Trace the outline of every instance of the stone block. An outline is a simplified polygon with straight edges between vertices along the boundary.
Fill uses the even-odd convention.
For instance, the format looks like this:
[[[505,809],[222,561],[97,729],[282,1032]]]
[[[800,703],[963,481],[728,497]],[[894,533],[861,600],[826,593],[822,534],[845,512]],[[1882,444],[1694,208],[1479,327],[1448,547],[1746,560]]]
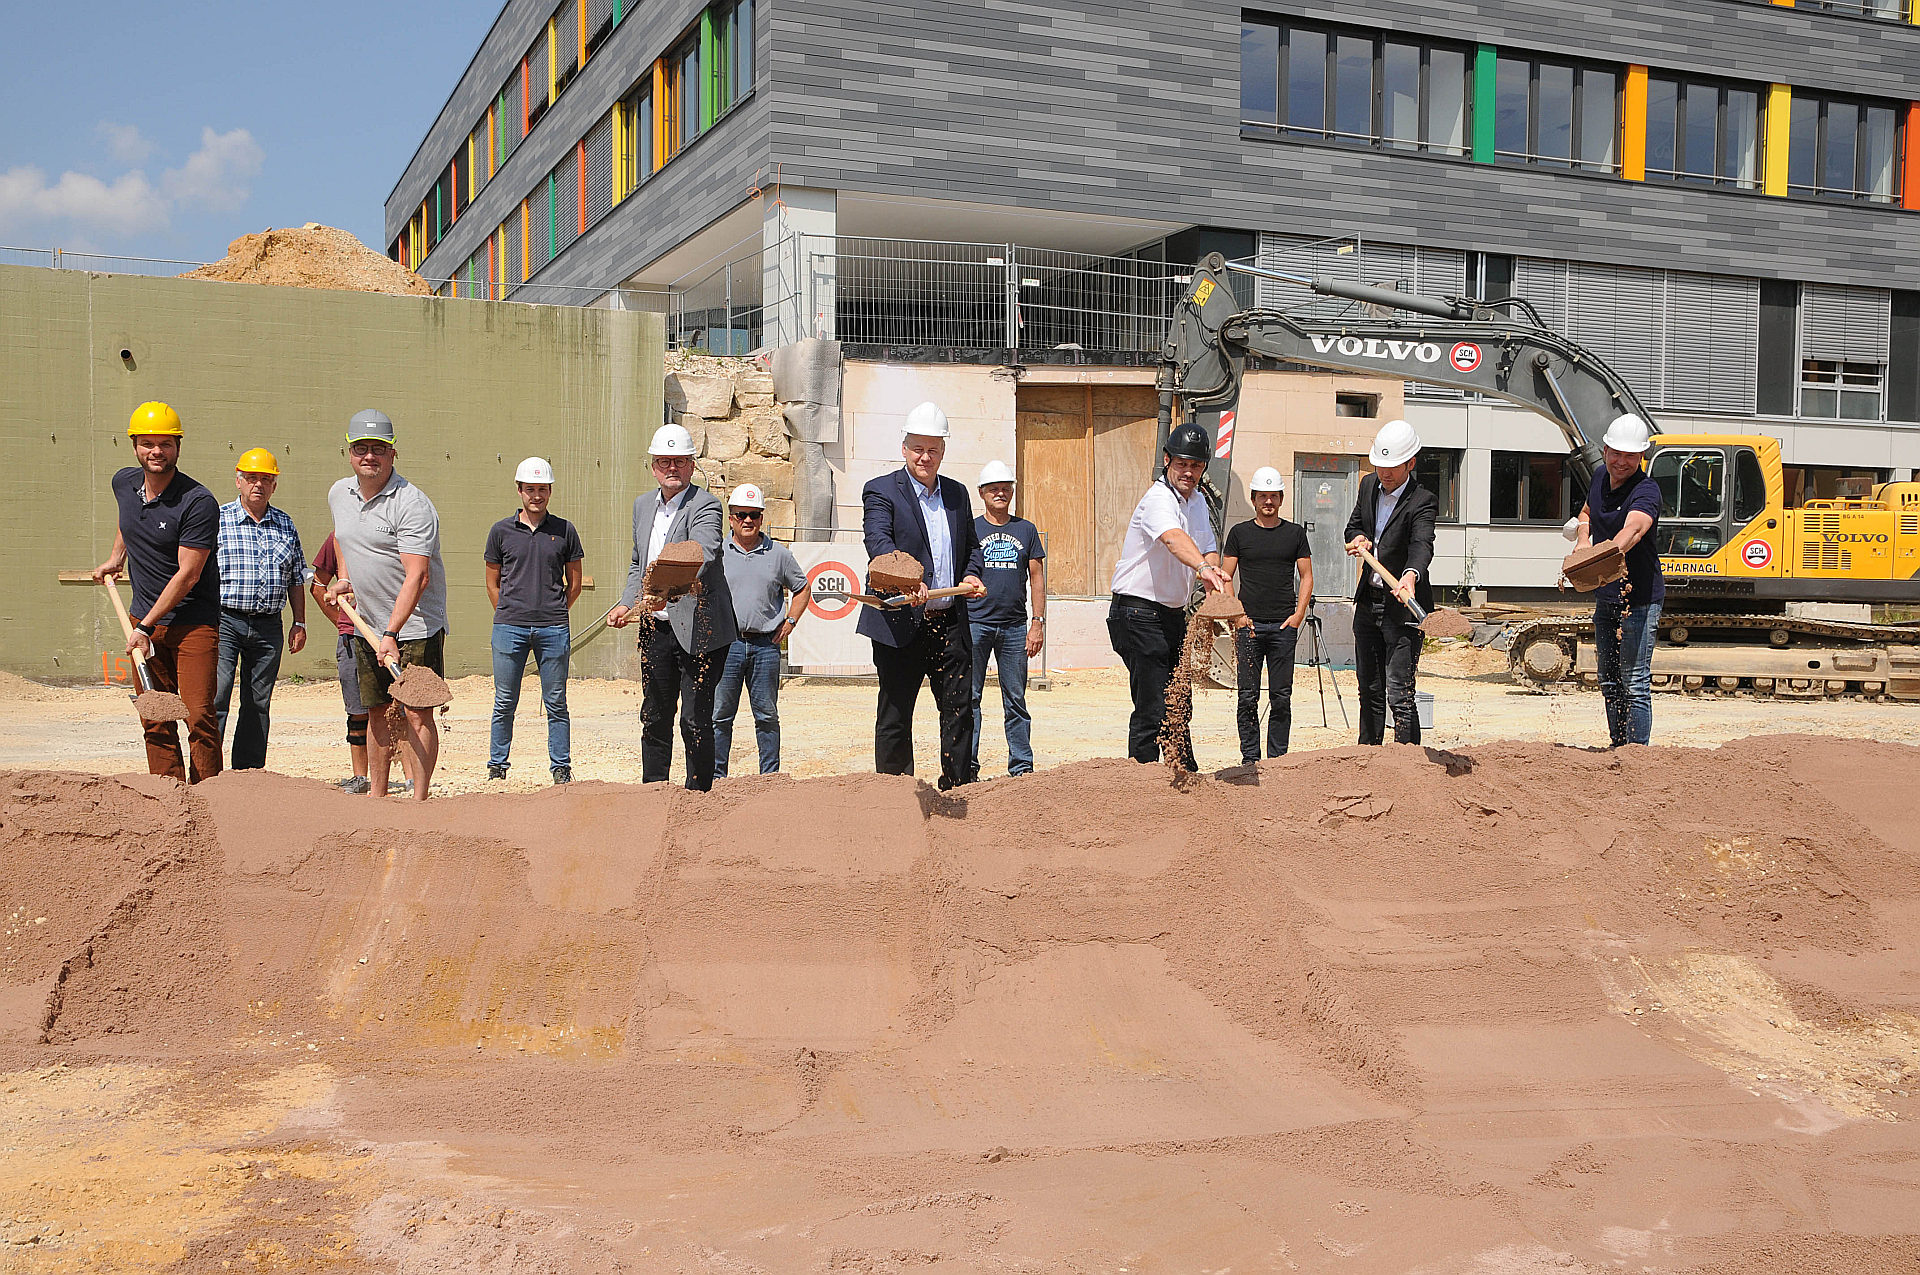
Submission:
[[[749,481],[760,487],[767,500],[791,501],[793,494],[793,466],[789,462],[761,457],[748,456],[725,462],[725,477],[728,487]]]
[[[789,541],[793,540],[796,523],[794,503],[790,500],[780,499],[767,499],[766,504],[765,531],[781,541]]]
[[[723,419],[731,414],[733,399],[733,381],[728,375],[676,372],[666,376],[666,405],[677,412],[688,412],[710,420]]]
[[[783,415],[775,411],[772,415],[765,414],[753,415],[746,419],[750,448],[753,453],[777,459],[787,459],[790,454],[790,444]]]
[[[724,464],[717,460],[702,458],[695,461],[696,484],[717,494],[724,491]]]
[[[709,423],[705,418],[689,413],[675,413],[676,422],[687,429],[694,445],[696,456],[705,454],[707,429]]]
[[[733,380],[735,401],[741,408],[767,406],[774,403],[774,390],[773,379],[770,373],[761,371],[745,371],[734,373]]]
[[[742,422],[735,420],[713,420],[706,423],[704,455],[717,461],[732,461],[746,454],[749,442],[748,431]]]

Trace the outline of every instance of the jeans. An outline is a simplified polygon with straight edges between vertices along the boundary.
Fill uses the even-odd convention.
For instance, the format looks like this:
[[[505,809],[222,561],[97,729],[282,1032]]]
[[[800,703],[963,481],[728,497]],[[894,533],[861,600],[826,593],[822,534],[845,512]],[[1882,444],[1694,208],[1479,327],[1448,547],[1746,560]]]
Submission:
[[[1196,771],[1190,732],[1191,692],[1169,705],[1166,692],[1184,650],[1188,621],[1182,608],[1163,606],[1142,597],[1114,594],[1107,622],[1111,645],[1128,669],[1132,711],[1129,719],[1128,754],[1136,762],[1151,763],[1160,759],[1162,733],[1170,708],[1179,726],[1168,735],[1169,759],[1189,771]]]
[[[1416,697],[1417,664],[1423,640],[1421,629],[1407,620],[1405,610],[1397,605],[1389,607],[1384,590],[1369,589],[1356,601],[1353,624],[1355,642],[1360,724],[1358,744],[1375,746],[1384,742],[1385,724],[1391,715],[1396,743],[1421,743]]]
[[[1266,757],[1279,757],[1288,753],[1291,719],[1291,698],[1299,628],[1279,622],[1257,622],[1235,630],[1237,665],[1237,721],[1243,765],[1260,760],[1259,703],[1263,666],[1268,680],[1269,719],[1266,734]]]
[[[913,715],[922,682],[930,685],[938,712],[941,768],[938,784],[942,791],[969,782],[975,770],[972,757],[970,632],[962,607],[929,613],[909,643],[897,647],[876,641],[872,643],[878,683],[875,734],[875,770],[881,774],[914,774]]]
[[[570,767],[570,719],[566,695],[569,666],[570,629],[567,623],[536,627],[495,623],[491,641],[495,695],[490,738],[489,765],[508,765],[515,717],[529,654],[536,660],[548,726],[549,767]]]
[[[1652,721],[1651,664],[1662,606],[1660,602],[1623,609],[1617,601],[1601,600],[1595,606],[1595,643],[1600,687],[1604,701],[1611,746],[1650,743]]]
[[[1031,720],[1025,698],[1028,663],[1026,651],[1028,625],[1024,622],[1012,625],[971,624],[972,648],[972,702],[973,778],[977,780],[983,720],[983,698],[989,656],[998,666],[1005,732],[1009,754],[1009,775],[1031,774],[1034,765],[1030,738]]]
[[[714,776],[719,779],[728,776],[733,727],[744,685],[753,713],[761,774],[777,773],[780,768],[780,727],[778,709],[780,650],[773,633],[742,635],[730,645],[714,696]]]
[[[215,699],[220,736],[225,739],[238,666],[240,697],[240,708],[232,739],[232,769],[264,769],[270,724],[270,703],[282,658],[283,633],[280,613],[252,614],[222,608],[220,617],[218,643],[218,666]]]
[[[648,618],[640,622],[639,645],[643,659],[642,732],[642,783],[664,782],[669,778],[673,748],[673,727],[676,711],[686,752],[685,787],[691,791],[710,791],[714,774],[714,703],[716,682],[728,649],[723,647],[691,654],[682,648],[668,621]]]

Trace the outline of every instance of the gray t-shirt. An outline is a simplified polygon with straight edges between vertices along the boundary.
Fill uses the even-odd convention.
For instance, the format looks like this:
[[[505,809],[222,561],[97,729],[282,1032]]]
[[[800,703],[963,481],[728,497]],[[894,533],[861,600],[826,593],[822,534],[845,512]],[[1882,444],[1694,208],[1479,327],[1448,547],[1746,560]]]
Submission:
[[[427,586],[399,634],[400,641],[419,640],[447,630],[446,574],[441,558],[437,511],[429,498],[396,471],[383,489],[370,500],[362,502],[357,476],[342,477],[330,490],[328,497],[337,548],[346,577],[352,583],[358,611],[376,633],[385,628],[406,576],[400,553],[428,556],[430,563]]]
[[[768,633],[777,629],[782,621],[788,594],[801,592],[808,588],[806,575],[789,549],[763,534],[753,552],[742,550],[735,539],[729,536],[725,543],[724,569],[732,598],[737,627],[743,635]]]

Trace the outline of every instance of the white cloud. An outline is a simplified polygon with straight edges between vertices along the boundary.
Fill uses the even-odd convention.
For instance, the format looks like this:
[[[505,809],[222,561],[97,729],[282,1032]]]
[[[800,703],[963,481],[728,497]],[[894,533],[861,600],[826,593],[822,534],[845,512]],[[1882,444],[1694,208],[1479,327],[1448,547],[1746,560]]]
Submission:
[[[103,121],[97,128],[106,141],[108,150],[116,161],[130,167],[136,167],[144,163],[154,150],[154,146],[141,132],[137,126],[119,124]]]
[[[223,134],[215,133],[212,128],[203,128],[200,150],[194,152],[181,167],[164,172],[160,186],[171,202],[217,211],[235,211],[250,198],[250,181],[260,173],[265,154],[246,129],[235,129]]]
[[[15,233],[27,229],[54,233],[64,243],[88,229],[134,236],[164,229],[176,210],[238,211],[250,199],[251,183],[263,168],[264,152],[245,128],[222,133],[204,127],[199,148],[178,167],[165,170],[156,185],[137,167],[109,181],[71,169],[52,180],[38,167],[22,166],[0,171],[0,232]],[[150,153],[151,146],[134,126],[101,125],[109,147],[125,163],[134,153]]]

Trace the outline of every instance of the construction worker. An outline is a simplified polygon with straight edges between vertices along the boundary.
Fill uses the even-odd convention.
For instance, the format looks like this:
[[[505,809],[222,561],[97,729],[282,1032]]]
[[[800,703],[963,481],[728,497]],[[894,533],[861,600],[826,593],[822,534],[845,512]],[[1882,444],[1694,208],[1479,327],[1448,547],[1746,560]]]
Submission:
[[[219,645],[220,591],[218,564],[214,557],[221,519],[219,505],[209,490],[177,469],[184,434],[179,414],[165,402],[143,402],[131,415],[128,430],[136,465],[119,470],[110,482],[118,507],[118,524],[110,557],[91,572],[96,583],[126,572],[132,585],[134,631],[125,651],[144,655],[153,689],[177,693],[186,706],[190,766],[182,759],[177,731],[172,721],[145,724],[145,741],[150,773],[196,783],[221,772],[221,731],[215,707]]]
[[[492,525],[484,549],[486,587],[494,609],[491,643],[495,691],[488,763],[488,779],[504,779],[508,773],[514,721],[529,654],[536,660],[547,724],[550,776],[554,785],[571,782],[570,723],[566,691],[570,652],[569,612],[582,590],[584,549],[574,525],[548,512],[554,477],[549,461],[531,456],[518,465],[515,478],[521,504],[515,514]]]
[[[984,465],[977,488],[985,512],[975,520],[975,533],[981,545],[984,597],[968,602],[973,661],[972,688],[972,779],[978,779],[986,671],[990,658],[997,663],[1010,775],[1032,773],[1031,720],[1025,697],[1029,660],[1041,650],[1045,619],[1045,549],[1035,524],[1010,512],[1015,490],[1014,472],[1004,462],[996,460]]]
[[[778,700],[781,643],[790,635],[810,601],[806,574],[790,550],[764,533],[765,501],[759,486],[747,482],[732,488],[727,500],[732,532],[725,546],[725,569],[738,635],[730,647],[717,686],[714,711],[715,776],[728,776],[733,727],[743,687],[748,693],[755,726],[760,774],[773,774],[780,769],[780,730]]]
[[[241,706],[232,741],[232,769],[264,768],[270,725],[270,704],[281,661],[283,638],[288,652],[299,654],[306,642],[305,597],[301,587],[309,570],[292,517],[270,503],[279,475],[276,458],[266,449],[254,448],[242,453],[235,469],[237,499],[221,507],[217,558],[221,603],[217,689],[218,721],[224,741],[238,668]],[[290,633],[282,634],[281,610],[290,606],[294,617]]]
[[[428,496],[396,471],[395,424],[383,413],[369,408],[352,417],[346,434],[352,474],[333,484],[328,499],[343,573],[328,587],[329,600],[347,599],[376,634],[377,645],[357,637],[355,648],[360,697],[370,714],[369,791],[375,797],[386,796],[396,743],[416,800],[427,800],[438,756],[439,738],[433,710],[400,705],[397,723],[389,718],[391,666],[423,666],[444,677],[444,646],[448,629],[445,570],[441,558],[437,509]]]
[[[360,699],[356,642],[357,631],[351,620],[327,595],[327,588],[341,573],[336,537],[330,532],[313,559],[310,585],[316,604],[336,629],[336,669],[346,716],[346,739],[350,754],[351,774],[337,783],[348,794],[364,794],[370,791],[367,732],[368,728],[368,711]],[[411,786],[402,780],[402,787]]]
[[[1658,486],[1640,464],[1650,445],[1650,430],[1643,418],[1629,414],[1615,418],[1603,438],[1604,467],[1596,472],[1578,519],[1577,550],[1610,540],[1623,552],[1628,578],[1601,587],[1596,594],[1594,629],[1599,679],[1612,747],[1650,743],[1652,719],[1651,662],[1665,595],[1655,533],[1659,523],[1661,500]]]
[[[608,624],[617,628],[636,622],[643,663],[642,736],[642,782],[663,782],[669,778],[675,710],[686,751],[686,789],[708,792],[714,777],[714,695],[719,674],[737,631],[722,551],[722,509],[717,497],[692,483],[696,450],[690,434],[682,425],[661,426],[650,441],[650,464],[658,488],[636,498],[633,508],[633,551],[627,583],[620,603],[609,613]],[[671,600],[642,592],[648,569],[668,543],[697,543],[703,556],[697,583],[691,591]]]
[[[902,468],[867,481],[862,492],[865,547],[870,560],[892,552],[903,552],[923,564],[925,579],[906,595],[907,606],[865,609],[856,630],[871,641],[878,682],[875,734],[875,770],[882,774],[914,774],[912,719],[922,682],[930,683],[939,714],[941,772],[938,783],[943,791],[970,781],[974,773],[972,753],[971,639],[965,608],[952,596],[928,600],[929,590],[967,585],[975,597],[983,595],[981,551],[966,487],[939,474],[951,429],[945,412],[933,402],[922,402],[905,417],[901,444]]]
[[[1429,573],[1433,552],[1438,499],[1412,476],[1421,440],[1405,420],[1393,420],[1381,427],[1367,457],[1375,472],[1362,479],[1356,504],[1346,526],[1347,552],[1353,557],[1365,548],[1396,577],[1389,579],[1365,567],[1355,590],[1354,632],[1360,712],[1359,744],[1382,744],[1388,715],[1392,716],[1396,743],[1419,743],[1421,738],[1417,708],[1416,671],[1423,637],[1404,600],[1413,599],[1425,610],[1432,607]]]
[[[1178,724],[1169,736],[1170,760],[1190,771],[1196,770],[1189,722],[1190,694],[1170,706],[1166,695],[1185,644],[1188,621],[1185,610],[1197,578],[1208,592],[1230,587],[1219,566],[1218,546],[1206,500],[1198,488],[1211,455],[1211,441],[1205,429],[1190,423],[1172,428],[1163,446],[1162,471],[1138,502],[1130,519],[1112,579],[1112,598],[1107,623],[1112,647],[1128,669],[1132,706],[1128,734],[1128,755],[1137,762],[1152,763],[1161,757],[1161,735],[1170,710]]]
[[[1237,699],[1236,712],[1242,764],[1255,764],[1261,757],[1259,702],[1263,667],[1269,688],[1265,757],[1279,757],[1289,752],[1291,696],[1298,636],[1312,599],[1313,577],[1311,549],[1303,527],[1280,516],[1286,490],[1280,472],[1269,466],[1255,471],[1248,488],[1255,516],[1229,529],[1222,555],[1222,574],[1239,578],[1239,599],[1248,621],[1235,630]]]

